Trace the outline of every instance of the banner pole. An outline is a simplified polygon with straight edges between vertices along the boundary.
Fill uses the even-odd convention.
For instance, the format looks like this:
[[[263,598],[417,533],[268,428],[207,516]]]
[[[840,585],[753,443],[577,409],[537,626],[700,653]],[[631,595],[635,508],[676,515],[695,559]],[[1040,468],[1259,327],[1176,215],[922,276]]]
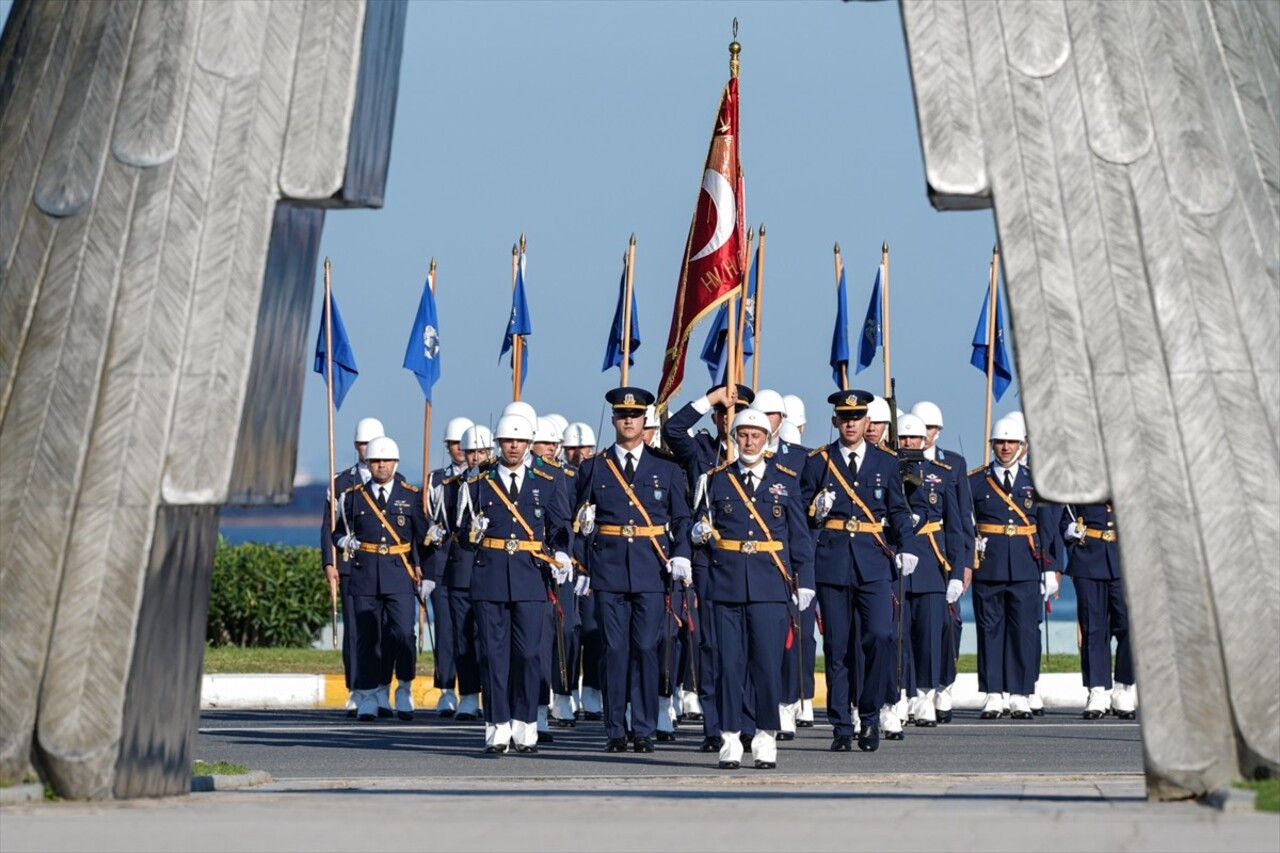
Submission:
[[[759,372],[762,343],[762,315],[765,254],[765,226],[762,222],[759,233],[759,243],[757,261],[756,293],[754,299],[753,323],[754,341],[754,346],[752,376],[752,388],[753,392],[759,391]]]
[[[885,396],[886,401],[892,396],[891,384],[890,311],[889,286],[889,252],[886,240],[882,244],[882,256],[881,263],[883,283],[881,295],[883,324],[882,332],[883,338],[883,357]]]
[[[625,259],[625,275],[622,340],[623,354],[621,369],[623,386],[629,385],[630,340],[632,317],[633,271],[636,246],[636,237],[633,231],[630,238],[629,245]]]
[[[988,317],[986,363],[986,384],[984,446],[984,466],[990,462],[990,437],[992,424],[994,349],[995,341],[999,249],[997,244],[993,249],[990,271],[988,302]]]
[[[324,287],[325,301],[324,305],[328,440],[329,482],[329,530],[333,532],[336,522],[336,461],[334,431],[333,351],[332,340],[332,314],[331,269],[330,259],[326,256],[324,264]],[[336,580],[330,579],[332,646],[335,650],[339,647],[336,628],[338,604],[338,584]],[[338,558],[335,548],[335,563]]]

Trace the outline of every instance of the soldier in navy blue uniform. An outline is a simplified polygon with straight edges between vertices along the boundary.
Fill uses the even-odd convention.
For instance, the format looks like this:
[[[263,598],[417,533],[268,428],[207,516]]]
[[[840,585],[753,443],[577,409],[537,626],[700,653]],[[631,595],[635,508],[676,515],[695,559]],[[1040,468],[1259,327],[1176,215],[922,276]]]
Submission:
[[[957,587],[948,583],[947,602],[947,622],[943,634],[943,664],[940,684],[934,695],[935,714],[938,722],[947,723],[951,722],[953,712],[951,691],[957,676],[956,667],[963,626],[958,600],[966,588],[962,569],[971,569],[975,562],[974,546],[976,535],[973,518],[972,499],[968,476],[969,467],[964,457],[956,451],[942,448],[937,441],[944,427],[943,414],[937,405],[928,401],[921,401],[912,406],[911,413],[924,421],[926,429],[924,452],[926,459],[939,461],[949,466],[963,530],[964,555],[962,561],[953,565],[955,571],[951,579],[962,581]]]
[[[425,576],[436,584],[430,596],[431,611],[433,615],[434,685],[441,693],[435,709],[441,717],[450,718],[457,712],[457,698],[455,692],[457,677],[457,665],[448,586],[442,582],[448,556],[448,547],[437,548],[424,568]],[[448,464],[431,472],[429,480],[427,516],[433,521],[447,527],[443,484],[446,479],[460,475],[466,468],[465,454],[460,445],[464,431],[474,425],[472,421],[463,417],[454,417],[446,424],[444,439],[445,448],[450,460]]]
[[[575,723],[571,697],[570,672],[576,672],[576,653],[579,624],[574,587],[575,580],[572,573],[551,589],[554,594],[547,604],[547,628],[543,635],[541,675],[538,715],[538,743],[554,742],[554,736],[549,729],[551,724],[571,728]],[[568,501],[574,496],[576,469],[568,469],[558,460],[562,435],[558,422],[551,418],[539,415],[536,423],[530,463],[535,468],[562,480],[561,486]]]
[[[776,735],[781,723],[782,669],[788,634],[797,628],[788,604],[803,611],[811,605],[815,594],[812,563],[813,543],[799,496],[797,473],[782,466],[764,449],[773,430],[765,414],[749,409],[734,417],[733,431],[740,451],[737,460],[720,465],[707,476],[705,499],[691,534],[695,543],[712,545],[705,592],[715,603],[718,659],[716,697],[723,734],[718,766],[737,770],[742,760],[743,709],[750,706],[756,730],[751,742],[752,759],[757,769],[774,769],[777,759]]]
[[[585,536],[575,535],[573,556],[578,570],[575,585],[579,623],[577,669],[569,675],[576,686],[579,672],[581,687],[575,689],[574,719],[598,721],[603,719],[603,706],[600,679],[603,643],[596,615],[595,598],[589,594],[589,576],[585,574]],[[594,454],[596,439],[593,429],[585,422],[573,422],[565,429],[563,443],[567,466],[573,468],[576,476],[582,464]],[[579,533],[575,518],[575,534]]]
[[[1111,503],[1078,505],[1064,510],[1059,526],[1070,553],[1066,571],[1075,586],[1079,621],[1082,634],[1081,668],[1084,684],[1090,691],[1082,717],[1097,720],[1108,710],[1108,689],[1110,693],[1110,709],[1123,719],[1133,719],[1136,715],[1133,662],[1129,636],[1127,605],[1122,583],[1117,527]],[[1117,644],[1113,684],[1112,678],[1110,642],[1113,636]]]
[[[800,611],[798,618],[800,629],[798,641],[799,655],[792,651],[785,656],[783,666],[784,694],[782,714],[782,728],[778,735],[778,741],[794,740],[796,729],[813,727],[814,721],[812,702],[816,689],[815,672],[817,638],[816,634],[817,606]],[[801,430],[791,419],[791,412],[795,411],[803,419],[803,404],[789,395],[785,397],[788,415],[777,430],[778,438],[806,461],[810,448],[803,446]],[[801,462],[795,469],[802,472],[805,463]]]
[[[537,718],[543,635],[546,629],[549,583],[560,583],[572,574],[570,508],[562,479],[530,465],[529,449],[533,438],[532,425],[521,415],[503,416],[494,431],[500,447],[499,463],[468,479],[460,494],[460,528],[467,528],[469,545],[476,546],[470,596],[479,634],[484,702],[486,754],[505,754],[513,744],[516,752],[529,753],[538,751]]]
[[[448,587],[459,696],[455,717],[458,721],[476,721],[480,715],[481,676],[478,633],[471,598],[471,584],[476,551],[468,540],[469,528],[461,527],[457,509],[466,480],[488,469],[493,464],[491,432],[486,426],[476,425],[465,430],[461,438],[461,448],[465,454],[466,471],[445,480],[443,498],[449,530],[443,579],[443,584]]]
[[[635,752],[652,753],[658,707],[660,637],[669,614],[672,583],[691,581],[689,530],[690,518],[686,474],[672,458],[643,443],[644,414],[654,395],[640,388],[622,387],[608,392],[617,439],[612,447],[585,461],[578,475],[577,499],[579,531],[589,538],[584,551],[592,596],[596,598],[597,618],[603,630],[603,677],[604,721],[608,752],[622,752],[627,749],[625,711],[629,702]],[[629,678],[632,660],[635,664],[635,678]]]
[[[857,742],[862,751],[875,751],[879,745],[879,710],[895,688],[895,636],[893,614],[893,587],[899,570],[910,575],[918,560],[913,554],[894,552],[912,539],[912,524],[894,455],[865,441],[868,405],[874,397],[869,392],[852,390],[833,393],[828,399],[834,408],[832,422],[839,434],[835,442],[811,452],[801,478],[802,498],[818,534],[814,560],[817,594],[825,625],[824,644],[828,700],[827,713],[833,727],[832,751],[852,751],[853,722],[850,713],[851,700],[856,702],[861,724]],[[857,612],[864,660],[863,679],[856,696],[851,696],[855,655],[850,640]]]
[[[339,583],[343,625],[341,643],[345,686],[350,694],[345,709],[347,717],[356,717],[358,701],[353,692],[355,661],[355,621],[350,592],[350,560],[334,547],[330,505],[334,493],[341,495],[353,486],[367,481],[370,475],[365,453],[369,441],[383,434],[385,428],[377,418],[362,418],[355,429],[354,444],[357,454],[357,464],[337,474],[326,499],[321,528],[320,545],[324,570],[329,583]],[[390,715],[389,698],[386,715]]]
[[[905,487],[915,530],[914,542],[907,548],[920,559],[917,568],[906,580],[906,610],[909,614],[912,682],[905,685],[911,700],[911,713],[917,726],[930,727],[936,725],[935,691],[943,683],[944,637],[948,628],[947,597],[961,593],[965,544],[964,525],[955,492],[955,473],[948,464],[937,459],[924,458],[909,467]],[[905,415],[899,420],[898,433],[902,448],[907,451],[923,451],[927,436],[926,423],[916,415]]]
[[[1039,671],[1039,628],[1047,584],[1057,586],[1052,569],[1052,555],[1041,544],[1055,536],[1059,515],[1037,496],[1029,471],[1018,461],[1026,441],[1025,429],[1019,421],[1003,417],[992,428],[991,443],[995,458],[991,464],[969,472],[977,533],[976,548],[978,565],[971,574],[978,647],[979,690],[988,695],[981,714],[984,719],[998,718],[1004,710],[1002,693],[1009,693],[1008,712],[1016,719],[1032,719],[1030,700]]]
[[[755,393],[748,387],[738,384],[733,390],[721,385],[710,388],[703,397],[687,404],[671,416],[662,427],[663,438],[678,462],[685,470],[690,490],[700,478],[728,459],[728,428],[734,414],[750,405]],[[715,701],[716,666],[714,605],[705,593],[705,578],[710,555],[705,547],[693,548],[693,587],[696,601],[695,614],[698,677],[696,687],[699,708],[703,716],[703,741],[699,748],[703,752],[719,752],[721,745],[721,728]],[[717,433],[714,437],[704,430],[693,433],[695,426],[709,411]]]
[[[397,716],[405,720],[413,719],[412,682],[416,673],[415,617],[424,561],[443,538],[444,529],[429,524],[422,507],[422,493],[396,472],[399,456],[398,445],[384,435],[369,441],[366,453],[371,475],[369,482],[351,486],[342,496],[342,508],[333,540],[351,559],[350,581],[356,627],[356,678],[352,688],[360,693],[357,718],[368,721],[377,717],[377,692],[382,668],[389,662],[399,683],[394,702]]]

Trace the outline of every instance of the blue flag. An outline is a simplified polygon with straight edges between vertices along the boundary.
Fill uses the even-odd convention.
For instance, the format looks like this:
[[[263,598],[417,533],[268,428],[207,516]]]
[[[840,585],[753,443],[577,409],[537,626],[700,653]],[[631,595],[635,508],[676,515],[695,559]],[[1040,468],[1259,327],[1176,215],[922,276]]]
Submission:
[[[833,372],[833,379],[838,389],[845,390],[845,385],[842,381],[842,367],[847,374],[847,367],[850,355],[848,336],[847,294],[844,266],[841,266],[837,295],[836,317],[831,348],[830,362]]]
[[[346,394],[358,375],[358,371],[348,336],[336,303],[336,298],[331,291],[329,301],[332,317],[333,354],[332,359],[335,370],[333,380],[333,394],[335,410],[340,408]],[[314,360],[314,371],[327,378],[326,337],[325,313],[322,309]]]
[[[613,367],[621,367],[623,356],[623,343],[624,307],[626,284],[626,266],[625,262],[620,282],[618,299],[608,340],[601,372],[606,371]],[[630,336],[628,367],[634,366],[634,354],[641,344],[638,320],[638,311],[636,298],[633,290],[631,299]]]
[[[727,364],[725,357],[728,331],[728,303],[724,302],[720,306],[714,318],[702,350],[700,358],[708,367],[713,385],[725,383]],[[759,251],[757,247],[749,278],[748,298],[741,347],[745,362],[745,357],[754,355],[754,321],[755,317],[754,304],[758,275]],[[737,321],[736,311],[733,320]]]
[[[513,304],[499,359],[511,349],[514,371],[514,357],[513,340],[516,335],[525,338],[532,333],[531,320],[525,292],[525,255],[521,253],[517,269],[517,279],[513,294]],[[529,349],[527,338],[522,345],[522,356],[520,382],[523,386],[528,371]]]
[[[423,392],[426,402],[431,402],[433,386],[440,377],[440,342],[436,303],[429,281],[424,284],[423,292],[408,342],[402,366],[415,374]]]
[[[999,401],[1013,380],[1012,364],[1004,342],[1002,295],[997,291],[995,318],[995,350],[993,360],[992,392],[995,400]],[[979,321],[973,337],[971,363],[986,375],[987,359],[988,310],[990,301],[989,295],[984,298]]]
[[[881,282],[881,277],[883,270],[883,265],[878,267],[870,301],[859,341],[858,360],[855,373],[859,373],[870,365],[875,355],[876,350],[882,345]]]

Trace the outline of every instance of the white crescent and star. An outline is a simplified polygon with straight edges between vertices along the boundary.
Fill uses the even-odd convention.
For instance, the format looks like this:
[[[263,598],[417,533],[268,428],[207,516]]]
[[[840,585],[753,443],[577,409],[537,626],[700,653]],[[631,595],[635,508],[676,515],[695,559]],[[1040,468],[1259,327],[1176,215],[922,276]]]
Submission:
[[[701,188],[707,192],[716,211],[716,227],[708,243],[688,259],[692,262],[712,254],[722,247],[733,233],[736,223],[736,200],[733,187],[723,174],[713,169],[705,169]]]

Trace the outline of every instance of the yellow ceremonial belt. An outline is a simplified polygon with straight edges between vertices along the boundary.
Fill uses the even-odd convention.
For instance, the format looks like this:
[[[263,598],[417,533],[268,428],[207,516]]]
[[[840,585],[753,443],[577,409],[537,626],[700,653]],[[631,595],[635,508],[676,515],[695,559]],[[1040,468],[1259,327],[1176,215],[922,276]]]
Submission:
[[[647,536],[664,565],[669,561],[656,537],[658,533],[665,533],[665,527],[655,525],[629,483],[627,483],[614,463],[612,456],[606,456],[605,462],[623,489],[629,499],[641,515],[647,526],[646,528],[636,528],[649,530],[657,532],[640,534]]]
[[[395,546],[388,546],[384,543],[380,545],[373,545],[371,553],[376,553],[384,555],[380,548],[387,548],[386,554],[394,554],[400,557],[406,571],[413,582],[417,583],[418,578],[405,555],[411,550],[411,545],[407,543],[402,543],[398,536],[375,501],[371,499],[367,490],[361,489],[362,495],[384,528],[391,536],[395,542]],[[367,543],[361,543],[360,551],[364,552],[369,550],[363,546]],[[395,548],[404,550],[391,550]]]

